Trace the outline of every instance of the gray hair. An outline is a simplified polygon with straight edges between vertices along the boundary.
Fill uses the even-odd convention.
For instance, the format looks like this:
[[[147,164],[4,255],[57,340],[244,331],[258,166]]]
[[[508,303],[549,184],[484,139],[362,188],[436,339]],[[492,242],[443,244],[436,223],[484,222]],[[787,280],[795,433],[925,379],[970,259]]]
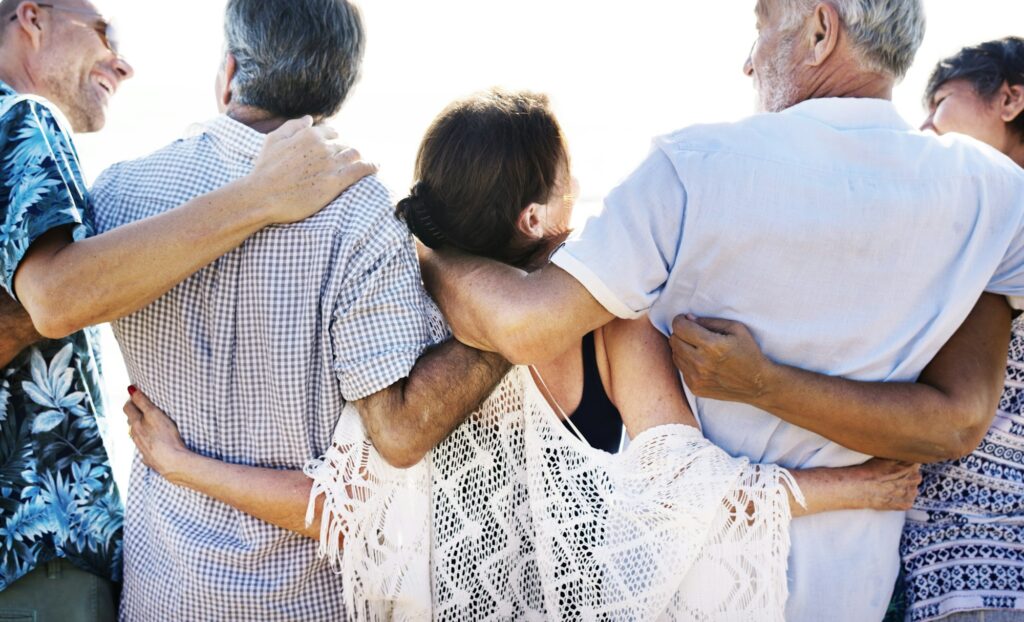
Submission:
[[[866,68],[902,79],[907,73],[924,38],[926,22],[922,0],[788,0],[791,6],[791,24],[801,23],[807,12],[822,1],[826,1],[834,7],[839,14],[845,29],[851,38],[854,47],[859,53]]]
[[[226,49],[235,57],[236,69],[231,85],[233,100],[287,119],[304,116],[329,117],[338,111],[357,79],[364,49],[364,32],[358,9],[346,0],[229,0],[225,20]]]

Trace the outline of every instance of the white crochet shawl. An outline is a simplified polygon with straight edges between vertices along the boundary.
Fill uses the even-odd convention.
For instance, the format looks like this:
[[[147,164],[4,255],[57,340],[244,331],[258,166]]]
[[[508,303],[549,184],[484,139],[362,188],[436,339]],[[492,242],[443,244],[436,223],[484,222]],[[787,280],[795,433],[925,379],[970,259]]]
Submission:
[[[634,439],[625,451],[614,455],[592,448],[566,429],[542,396],[526,367],[514,368],[476,412],[421,463],[406,471],[389,467],[368,442],[357,411],[350,405],[341,416],[331,449],[305,469],[314,482],[308,520],[312,520],[315,501],[324,496],[320,551],[339,571],[349,612],[357,620],[691,620],[782,621],[787,591],[786,575],[790,514],[786,486],[801,496],[786,470],[731,457],[689,426],[673,425],[650,429]]]

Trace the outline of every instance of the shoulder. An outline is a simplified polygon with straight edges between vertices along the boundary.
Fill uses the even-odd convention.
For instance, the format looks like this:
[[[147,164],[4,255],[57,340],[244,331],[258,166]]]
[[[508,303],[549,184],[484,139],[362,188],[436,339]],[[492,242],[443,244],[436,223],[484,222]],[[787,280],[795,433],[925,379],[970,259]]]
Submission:
[[[344,192],[324,210],[305,222],[312,224],[328,223],[353,239],[384,246],[411,243],[411,234],[404,222],[396,216],[393,195],[385,184],[375,174],[362,179]]]

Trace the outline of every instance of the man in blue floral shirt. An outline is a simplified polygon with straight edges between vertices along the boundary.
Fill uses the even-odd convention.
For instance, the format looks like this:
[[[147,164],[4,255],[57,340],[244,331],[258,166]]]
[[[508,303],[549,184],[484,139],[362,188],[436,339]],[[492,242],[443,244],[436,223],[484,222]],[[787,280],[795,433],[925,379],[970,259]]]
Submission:
[[[113,620],[121,560],[123,510],[96,421],[103,415],[95,325],[136,311],[265,226],[299,221],[321,209],[352,183],[372,171],[353,150],[334,145],[332,130],[312,127],[310,118],[290,122],[269,136],[249,176],[156,217],[94,237],[93,215],[69,131],[92,132],[104,126],[107,101],[133,70],[118,53],[110,25],[91,3],[81,0],[55,0],[51,3],[1,0],[0,13],[0,290],[0,417],[0,619],[12,614],[38,620]]]

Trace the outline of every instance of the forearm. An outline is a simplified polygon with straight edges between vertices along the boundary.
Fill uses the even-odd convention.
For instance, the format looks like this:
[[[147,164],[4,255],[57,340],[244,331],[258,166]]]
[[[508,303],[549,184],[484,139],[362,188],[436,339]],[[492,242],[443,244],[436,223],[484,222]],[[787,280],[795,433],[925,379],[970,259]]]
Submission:
[[[781,366],[773,372],[772,388],[753,400],[752,404],[775,415],[788,422],[812,431],[848,448],[870,455],[914,462],[932,462],[945,458],[949,453],[950,434],[959,427],[956,421],[951,421],[959,412],[946,394],[929,385],[908,383],[867,383],[825,376],[786,366]]]
[[[48,243],[32,249],[16,275],[15,290],[41,334],[51,337],[61,337],[84,327],[120,318],[145,306],[200,269],[239,245],[249,236],[270,223],[247,181],[243,179],[159,215],[120,227],[98,236],[71,243]]]
[[[320,524],[323,498],[317,501],[316,516],[309,527],[304,524],[312,486],[312,481],[300,470],[279,470],[231,464],[199,455],[189,451],[180,456],[172,470],[168,470],[165,476],[171,483],[206,495],[265,522],[316,540],[320,538]]]
[[[31,318],[21,305],[14,300],[0,291],[0,368],[6,367],[21,351],[42,339],[36,330]]]
[[[447,319],[457,339],[478,349],[498,353],[515,364],[536,364],[549,361],[577,343],[586,334],[612,320],[613,316],[602,307],[577,280],[554,265],[529,273],[499,262],[452,251],[425,253],[421,260],[424,281]]]
[[[510,364],[499,355],[473,349],[454,340],[450,340],[424,354],[415,365],[408,378],[357,404],[369,437],[380,454],[393,466],[407,468],[417,463],[432,449],[447,437],[490,393],[510,368]]]
[[[855,486],[851,485],[850,478],[844,468],[815,468],[791,471],[793,476],[803,495],[807,506],[802,506],[796,499],[791,491],[789,491],[790,508],[793,517],[805,516],[825,512],[864,508],[863,500],[857,495]]]

